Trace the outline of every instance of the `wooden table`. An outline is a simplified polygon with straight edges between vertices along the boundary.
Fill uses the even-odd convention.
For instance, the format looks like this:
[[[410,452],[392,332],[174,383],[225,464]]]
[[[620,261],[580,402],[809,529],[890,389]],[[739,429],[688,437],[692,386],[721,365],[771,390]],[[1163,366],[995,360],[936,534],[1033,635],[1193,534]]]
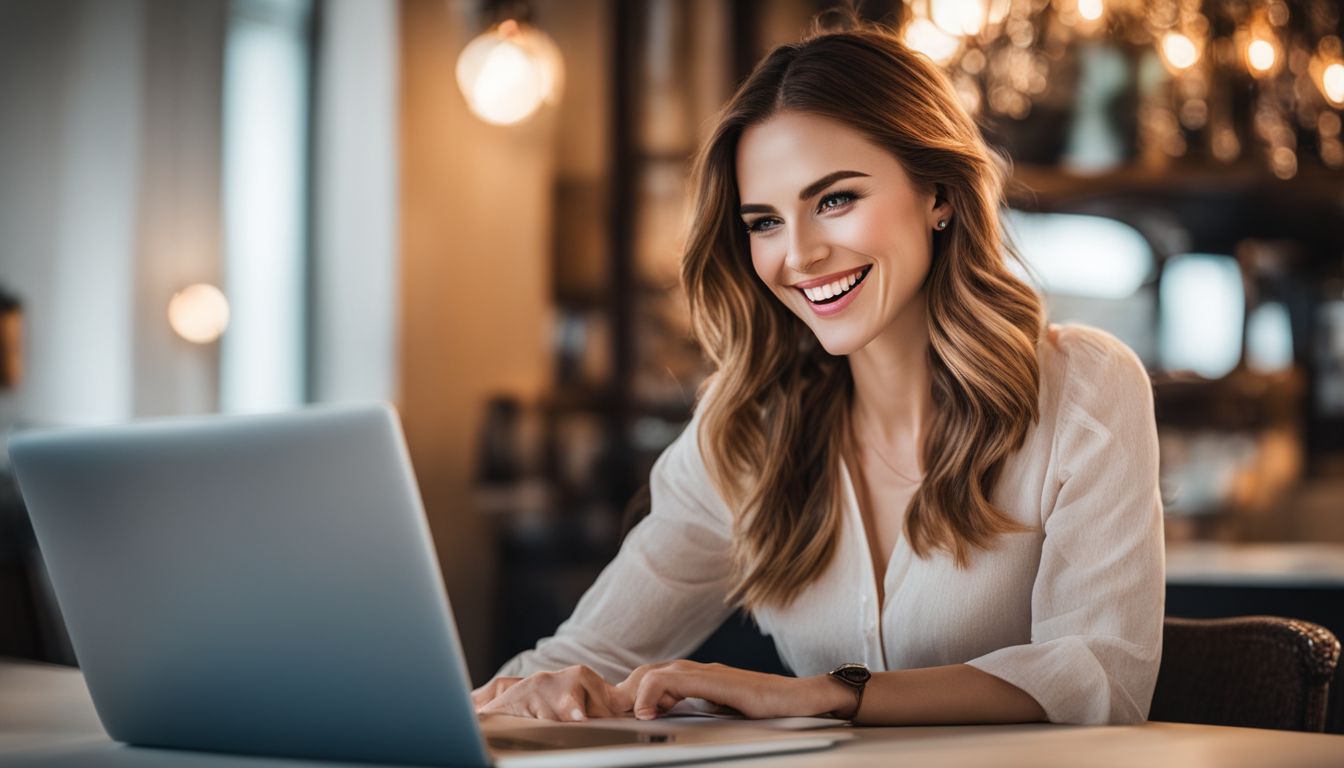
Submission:
[[[1344,736],[1160,723],[1135,726],[1094,727],[1043,725],[880,728],[853,728],[857,738],[830,751],[697,764],[701,766],[834,766],[842,768],[905,766],[979,766],[1048,768],[1052,766],[1142,766],[1146,768],[1239,768],[1253,766],[1338,768],[1344,765]],[[0,766],[19,768],[87,768],[330,768],[340,764],[179,752],[128,747],[110,741],[100,726],[81,675],[74,669],[0,661]]]

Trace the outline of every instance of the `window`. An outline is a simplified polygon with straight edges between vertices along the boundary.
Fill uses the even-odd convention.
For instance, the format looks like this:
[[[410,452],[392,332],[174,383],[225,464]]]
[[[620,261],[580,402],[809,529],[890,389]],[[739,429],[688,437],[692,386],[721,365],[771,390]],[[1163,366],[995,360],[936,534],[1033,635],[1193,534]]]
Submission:
[[[309,79],[309,0],[234,0],[231,11],[225,49],[223,111],[224,289],[231,303],[231,327],[222,339],[220,406],[223,411],[279,410],[298,406],[305,400],[306,230],[308,199],[306,186]]]
[[[1117,336],[1134,350],[1145,363],[1152,364],[1155,354],[1155,298],[1151,279],[1156,261],[1150,245],[1138,231],[1123,222],[1097,216],[1054,213],[1030,213],[1011,211],[1004,222],[1030,272],[1018,274],[1038,286],[1044,295],[1050,322],[1077,322],[1101,328]]]
[[[1185,254],[1171,258],[1165,266],[1160,285],[1160,318],[1159,347],[1162,366],[1169,370],[1189,370],[1207,378],[1220,378],[1235,368],[1241,358],[1245,302],[1241,272],[1237,262],[1232,256],[1209,254]]]
[[[1293,338],[1288,310],[1282,303],[1270,302],[1256,307],[1246,320],[1246,355],[1248,367],[1257,372],[1272,373],[1290,368],[1293,363]]]

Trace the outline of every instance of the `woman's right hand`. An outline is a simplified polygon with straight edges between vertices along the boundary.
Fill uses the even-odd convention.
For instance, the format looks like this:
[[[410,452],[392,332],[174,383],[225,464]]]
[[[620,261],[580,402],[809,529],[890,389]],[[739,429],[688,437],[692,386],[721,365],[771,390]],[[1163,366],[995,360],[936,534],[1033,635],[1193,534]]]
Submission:
[[[510,687],[521,680],[521,677],[505,677],[501,676],[494,678],[482,686],[474,690],[471,695],[474,706],[479,714],[481,708],[502,694]]]
[[[581,721],[593,717],[615,717],[630,712],[633,704],[628,695],[608,683],[589,667],[578,665],[552,672],[538,672],[524,678],[508,677],[496,678],[473,692],[472,697],[478,714],[502,714],[562,721]]]

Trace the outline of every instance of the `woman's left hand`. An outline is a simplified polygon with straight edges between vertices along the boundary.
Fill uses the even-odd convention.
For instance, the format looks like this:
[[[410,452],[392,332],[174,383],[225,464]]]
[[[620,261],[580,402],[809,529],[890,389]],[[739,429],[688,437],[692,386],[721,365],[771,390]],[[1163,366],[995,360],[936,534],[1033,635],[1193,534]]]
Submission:
[[[841,687],[824,676],[799,678],[749,671],[718,664],[705,664],[683,660],[644,665],[636,669],[617,687],[633,700],[634,715],[640,719],[651,719],[669,710],[678,702],[687,698],[700,698],[736,711],[751,719],[792,716],[809,716],[828,713],[836,708],[837,699],[844,703]]]

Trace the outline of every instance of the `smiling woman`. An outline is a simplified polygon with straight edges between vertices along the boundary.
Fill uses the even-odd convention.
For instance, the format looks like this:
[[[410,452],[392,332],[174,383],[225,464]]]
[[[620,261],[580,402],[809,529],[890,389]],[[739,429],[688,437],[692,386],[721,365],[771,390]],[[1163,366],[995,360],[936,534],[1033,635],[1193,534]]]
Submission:
[[[555,635],[511,661],[476,696],[479,710],[571,719],[629,712],[652,718],[685,697],[706,699],[752,716],[833,714],[866,723],[1133,722],[1146,717],[1160,658],[1163,587],[1161,508],[1151,387],[1138,358],[1115,338],[1091,328],[1044,326],[1040,299],[1008,269],[1012,254],[1000,226],[1003,169],[937,67],[884,30],[867,26],[813,37],[772,51],[734,96],[697,159],[695,214],[682,266],[697,336],[714,366],[690,425],[653,467],[651,511]],[[680,661],[736,607],[746,607],[770,635],[796,679]]]

